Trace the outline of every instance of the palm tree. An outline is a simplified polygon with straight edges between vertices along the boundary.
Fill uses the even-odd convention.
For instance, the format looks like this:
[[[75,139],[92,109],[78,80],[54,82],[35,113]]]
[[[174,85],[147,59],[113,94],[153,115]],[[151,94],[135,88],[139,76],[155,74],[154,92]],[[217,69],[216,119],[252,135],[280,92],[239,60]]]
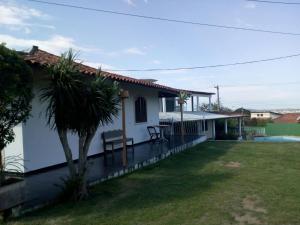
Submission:
[[[185,104],[188,98],[188,94],[184,91],[180,91],[178,99],[178,104],[180,105],[181,121],[181,134],[182,140],[183,142],[184,133],[183,118],[183,104]]]
[[[73,197],[78,200],[85,198],[88,194],[86,177],[87,165],[87,156],[91,142],[99,126],[112,122],[113,117],[117,116],[119,107],[119,99],[118,95],[119,91],[118,84],[105,79],[101,75],[101,70],[95,75],[85,75],[79,72],[78,66],[75,62],[77,55],[71,50],[61,55],[58,63],[50,67],[50,71],[51,77],[45,88],[42,89],[41,100],[47,104],[46,115],[48,119],[48,125],[57,132],[63,148],[70,173],[70,181],[75,183],[77,187],[73,191]],[[74,163],[71,149],[68,140],[67,133],[72,133],[77,135],[79,140],[78,145],[78,153],[79,157],[77,167]]]

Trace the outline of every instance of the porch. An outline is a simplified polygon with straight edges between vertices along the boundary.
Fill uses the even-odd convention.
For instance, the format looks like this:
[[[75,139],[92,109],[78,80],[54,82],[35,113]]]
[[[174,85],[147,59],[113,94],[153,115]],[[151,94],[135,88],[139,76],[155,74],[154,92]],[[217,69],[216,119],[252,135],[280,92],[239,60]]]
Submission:
[[[152,143],[148,142],[136,145],[134,154],[130,148],[128,150],[128,167],[122,167],[122,151],[117,150],[115,153],[115,158],[113,161],[110,154],[108,155],[106,164],[103,154],[90,157],[88,169],[88,182],[92,185],[129,173],[146,166],[156,163],[156,162],[182,151],[206,140],[206,136],[194,135],[186,135],[182,144],[182,139],[176,136],[172,136],[169,142],[159,143]],[[22,210],[29,211],[34,208],[41,207],[54,201],[61,191],[60,185],[61,187],[63,184],[63,179],[68,177],[68,169],[64,164],[53,168],[48,168],[26,174],[24,179],[25,183],[24,191],[25,195]]]
[[[216,123],[217,121],[223,123],[223,133],[227,135],[229,133],[233,133],[239,137],[242,137],[243,125],[243,115],[226,115],[220,114],[201,111],[188,112],[184,111],[183,114],[183,125],[185,134],[190,135],[203,135],[210,139],[215,139],[217,134]],[[180,112],[160,112],[159,116],[161,124],[165,124],[170,126],[170,131],[171,135],[179,135],[181,132],[181,116]],[[228,121],[232,119],[237,120],[237,125],[235,129],[233,129],[228,127]]]

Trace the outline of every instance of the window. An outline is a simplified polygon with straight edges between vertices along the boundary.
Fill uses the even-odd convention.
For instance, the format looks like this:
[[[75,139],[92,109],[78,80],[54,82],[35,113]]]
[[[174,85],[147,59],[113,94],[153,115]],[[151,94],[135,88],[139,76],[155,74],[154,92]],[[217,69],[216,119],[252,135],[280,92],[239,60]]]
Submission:
[[[263,114],[261,114],[261,117],[263,117]]]
[[[144,97],[138,97],[135,102],[135,119],[136,123],[148,122],[147,121],[147,108],[146,101]]]
[[[261,114],[257,114],[257,117],[261,116],[259,115]]]

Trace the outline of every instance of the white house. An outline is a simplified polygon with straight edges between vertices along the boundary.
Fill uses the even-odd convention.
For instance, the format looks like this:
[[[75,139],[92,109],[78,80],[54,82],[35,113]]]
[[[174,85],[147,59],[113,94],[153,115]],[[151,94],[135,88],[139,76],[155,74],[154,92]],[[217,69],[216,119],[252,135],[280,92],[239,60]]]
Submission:
[[[39,90],[44,84],[45,78],[48,74],[46,66],[54,64],[58,61],[59,57],[50,53],[41,50],[34,46],[30,53],[25,54],[24,59],[31,67],[33,71],[34,81],[34,90],[35,96],[32,102],[32,109],[31,116],[25,124],[18,125],[14,130],[16,135],[15,141],[8,146],[4,151],[4,156],[19,155],[24,161],[24,165],[23,172],[26,173],[54,166],[60,164],[65,163],[65,157],[57,133],[49,128],[46,123],[45,112],[45,105],[42,105],[39,98]],[[119,81],[121,88],[129,91],[129,98],[125,101],[126,119],[126,131],[128,137],[133,137],[135,144],[145,142],[149,140],[149,136],[147,130],[147,126],[156,125],[160,124],[160,119],[171,119],[162,111],[160,115],[161,107],[161,103],[160,98],[175,98],[181,90],[157,84],[150,80],[141,80],[112,73],[104,72],[101,74],[109,79]],[[92,142],[89,153],[90,156],[102,153],[103,149],[101,137],[102,132],[110,130],[121,129],[121,116],[113,119],[113,123],[99,128]],[[200,115],[198,111],[197,120],[199,121],[203,120],[205,133],[210,137],[215,137],[214,119],[223,118],[227,117],[218,115],[216,117],[208,114]],[[79,65],[80,71],[88,76],[96,73],[96,69],[80,64]],[[143,107],[146,115],[137,117],[136,106],[140,107],[140,102],[146,102]],[[78,141],[76,136],[69,135],[70,145],[72,149],[76,149]],[[207,96],[210,98],[213,93],[197,92],[193,91],[188,94],[192,95]],[[74,159],[78,158],[76,150],[73,154]]]
[[[275,119],[281,116],[282,114],[271,111],[265,110],[249,110],[251,114],[249,115],[251,115],[251,119],[255,118],[256,119]]]

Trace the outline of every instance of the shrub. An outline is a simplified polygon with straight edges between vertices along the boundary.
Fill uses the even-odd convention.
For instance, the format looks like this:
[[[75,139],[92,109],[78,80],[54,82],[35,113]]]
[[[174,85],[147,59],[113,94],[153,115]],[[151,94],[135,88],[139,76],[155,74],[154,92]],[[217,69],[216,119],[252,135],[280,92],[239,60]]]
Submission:
[[[234,134],[235,133],[230,132],[226,134],[224,133],[226,132],[218,132],[216,135],[216,140],[236,140],[238,139],[238,135]]]

